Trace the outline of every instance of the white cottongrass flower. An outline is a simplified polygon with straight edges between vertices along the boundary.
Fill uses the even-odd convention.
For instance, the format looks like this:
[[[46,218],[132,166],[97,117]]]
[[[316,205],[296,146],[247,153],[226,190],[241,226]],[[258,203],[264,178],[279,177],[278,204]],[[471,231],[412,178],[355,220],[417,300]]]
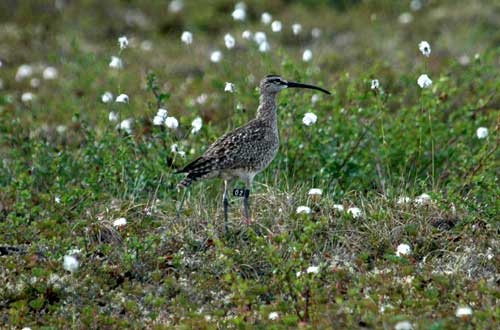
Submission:
[[[43,79],[48,80],[53,80],[57,78],[58,76],[58,70],[54,67],[49,67],[45,68],[42,74]]]
[[[418,85],[422,88],[427,88],[431,86],[432,85],[432,81],[427,74],[424,74],[420,75],[417,81]]]
[[[126,36],[122,36],[118,38],[118,41],[120,49],[124,49],[128,47],[129,43],[128,38]]]
[[[183,9],[184,5],[183,1],[181,0],[174,0],[169,3],[168,9],[170,12],[177,13],[181,11]]]
[[[280,32],[282,29],[282,23],[280,21],[276,20],[277,21],[273,21],[271,25],[271,28],[273,32]]]
[[[246,16],[246,11],[244,7],[245,6],[239,6],[237,5],[235,9],[231,14],[234,20],[243,21],[245,20]],[[242,4],[241,2],[240,4]]]
[[[159,108],[154,118],[153,119],[153,125],[158,126],[165,124],[165,121],[167,117],[167,110],[162,108]]]
[[[200,117],[196,117],[192,122],[192,126],[191,133],[194,134],[195,134],[201,130],[202,126],[202,118]]]
[[[172,144],[170,148],[172,153],[177,153],[179,150],[178,144],[174,143],[175,144]]]
[[[231,49],[234,48],[235,44],[235,38],[229,33],[224,36],[224,42],[227,49]]]
[[[415,198],[414,202],[420,205],[428,203],[432,200],[431,199],[430,195],[423,193]]]
[[[119,218],[113,221],[112,225],[115,227],[119,227],[123,226],[127,224],[127,219],[122,217],[123,218]]]
[[[298,35],[302,30],[302,25],[298,23],[294,23],[292,26],[292,31],[294,35]]]
[[[397,201],[397,204],[407,204],[411,202],[411,199],[409,197],[405,196],[400,196]]]
[[[411,23],[413,20],[413,15],[411,13],[407,12],[403,12],[398,18],[398,22],[401,24],[405,25]]]
[[[335,204],[332,206],[334,210],[336,210],[340,212],[343,212],[344,210],[344,206],[341,204]]]
[[[267,41],[267,37],[265,33],[261,31],[259,31],[255,33],[254,38],[255,42],[260,45],[261,44]]]
[[[32,78],[30,81],[30,83],[31,87],[36,88],[40,86],[40,79],[36,78]]]
[[[173,129],[177,129],[179,125],[178,121],[175,117],[171,116],[173,117],[167,117],[165,120],[165,124],[168,128]]]
[[[485,127],[480,127],[476,130],[476,134],[479,139],[483,139],[487,137],[489,133],[488,129]]]
[[[222,58],[222,54],[221,51],[217,50],[215,51],[213,51],[210,56],[210,61],[214,63],[216,63],[220,62]]]
[[[167,109],[161,108],[159,108],[157,112],[156,116],[158,116],[165,119],[166,118],[168,113]]]
[[[309,275],[310,273],[317,274],[319,271],[319,267],[317,266],[311,266],[307,268],[306,271]]]
[[[308,195],[312,196],[316,195],[321,196],[322,194],[322,189],[316,188],[312,188],[308,191]]]
[[[20,81],[32,75],[33,73],[33,69],[31,65],[27,64],[20,65],[16,73],[15,79],[16,81]]]
[[[307,206],[299,206],[298,208],[297,206],[296,213],[298,214],[302,214],[302,213],[306,214],[310,214],[311,213],[311,209]]]
[[[227,82],[226,81],[224,90],[225,92],[234,93],[235,89],[235,85],[234,84],[230,82]]]
[[[270,24],[272,20],[272,15],[267,12],[263,12],[265,13],[262,13],[261,18],[261,22],[266,25]]]
[[[302,120],[303,124],[307,126],[310,126],[316,123],[317,119],[317,116],[313,113],[310,112],[305,114]]]
[[[31,328],[29,327],[23,327],[22,330],[31,330]]]
[[[110,112],[109,112],[108,116],[108,120],[111,122],[117,122],[118,120],[118,113],[112,111]]]
[[[269,51],[270,49],[270,45],[267,41],[263,41],[265,42],[260,43],[259,47],[259,51],[264,53]]]
[[[111,56],[111,60],[109,64],[109,67],[115,69],[119,69],[123,68],[123,64],[122,59],[116,56]]]
[[[322,32],[319,28],[313,28],[311,32],[312,37],[315,38],[319,38],[321,36]]]
[[[463,317],[467,317],[471,315],[472,315],[472,309],[468,306],[461,306],[463,307],[458,307],[456,311],[456,317],[462,318]]]
[[[397,246],[396,255],[401,257],[402,256],[410,255],[411,253],[411,247],[407,244],[400,244]]]
[[[77,271],[79,267],[79,263],[77,259],[74,257],[70,255],[65,255],[63,258],[63,268],[67,271],[71,272],[72,273]]]
[[[302,58],[304,62],[309,62],[312,58],[313,55],[311,50],[310,49],[306,49],[303,53]]]
[[[268,315],[268,319],[270,320],[274,320],[272,321],[279,319],[279,313],[277,312],[272,312]]]
[[[181,40],[184,44],[188,45],[192,44],[193,40],[193,34],[189,31],[184,31],[181,36]]]
[[[421,41],[418,46],[420,51],[421,51],[424,56],[429,57],[431,53],[431,48],[430,44],[426,41]]]
[[[133,120],[130,118],[124,120],[119,124],[118,128],[130,134],[132,133],[132,124]]]
[[[248,30],[246,30],[242,32],[242,38],[246,40],[251,40],[252,38],[252,32]]]
[[[21,98],[22,102],[27,103],[32,102],[35,97],[36,96],[32,93],[30,92],[26,92],[22,94]]]
[[[129,101],[129,96],[125,94],[120,94],[120,95],[116,97],[115,102],[120,103],[128,103]]]
[[[113,94],[111,92],[107,91],[101,96],[101,101],[104,103],[108,103],[112,101],[113,99]]]
[[[380,85],[380,84],[378,79],[375,79],[371,80],[371,89],[374,90],[379,89]]]
[[[361,216],[362,212],[358,207],[352,207],[348,209],[347,212],[351,214],[353,218],[359,218]]]
[[[397,330],[413,330],[413,328],[412,324],[408,321],[401,321],[396,324],[394,329]]]

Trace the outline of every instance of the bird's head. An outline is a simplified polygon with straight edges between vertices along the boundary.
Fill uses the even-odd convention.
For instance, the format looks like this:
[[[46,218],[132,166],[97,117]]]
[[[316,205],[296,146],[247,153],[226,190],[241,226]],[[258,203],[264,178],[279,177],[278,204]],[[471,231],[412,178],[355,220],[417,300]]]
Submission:
[[[295,82],[285,80],[285,79],[278,75],[269,75],[260,81],[260,90],[261,94],[275,94],[286,88],[302,88],[318,90],[330,95],[330,92],[317,86]]]

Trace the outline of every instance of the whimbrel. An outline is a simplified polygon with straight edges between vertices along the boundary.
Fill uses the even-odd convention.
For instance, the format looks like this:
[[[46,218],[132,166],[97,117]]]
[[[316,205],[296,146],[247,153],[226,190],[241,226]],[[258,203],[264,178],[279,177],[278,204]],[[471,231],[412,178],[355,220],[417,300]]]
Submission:
[[[305,88],[317,90],[330,94],[327,90],[311,85],[288,81],[277,75],[267,75],[260,83],[260,101],[256,118],[244,125],[224,135],[207,148],[204,154],[175,173],[187,173],[186,177],[179,183],[177,187],[189,187],[193,182],[203,179],[221,177],[224,181],[223,201],[225,228],[227,232],[228,214],[228,189],[232,180],[239,178],[243,180],[245,184],[243,195],[244,213],[246,221],[250,223],[249,196],[254,176],[265,169],[275,157],[279,146],[279,136],[277,120],[277,94],[285,88]],[[183,197],[178,213],[182,209]]]

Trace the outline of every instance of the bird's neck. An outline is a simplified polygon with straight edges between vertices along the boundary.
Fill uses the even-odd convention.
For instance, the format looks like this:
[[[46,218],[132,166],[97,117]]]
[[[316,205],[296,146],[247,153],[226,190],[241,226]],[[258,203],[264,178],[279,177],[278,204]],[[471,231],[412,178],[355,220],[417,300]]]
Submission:
[[[263,119],[271,123],[277,123],[277,93],[270,94],[260,94],[260,101],[259,106],[257,112],[257,118]]]

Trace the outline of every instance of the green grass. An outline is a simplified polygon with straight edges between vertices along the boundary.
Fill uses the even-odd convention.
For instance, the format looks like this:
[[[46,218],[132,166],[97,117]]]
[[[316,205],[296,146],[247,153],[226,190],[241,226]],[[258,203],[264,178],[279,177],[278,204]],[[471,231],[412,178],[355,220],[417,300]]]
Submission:
[[[6,46],[0,48],[0,80],[0,224],[0,324],[10,328],[56,329],[193,328],[209,329],[228,328],[393,329],[399,321],[409,321],[415,329],[498,329],[500,316],[499,165],[499,34],[498,6],[492,1],[424,1],[422,9],[412,12],[407,2],[379,1],[272,1],[247,1],[247,21],[238,23],[231,18],[234,2],[219,0],[204,4],[187,0],[181,13],[170,13],[165,2],[78,1],[57,9],[52,1],[0,4],[0,36]],[[292,90],[282,92],[279,98],[280,152],[270,167],[258,176],[250,199],[254,225],[244,225],[241,199],[231,198],[229,234],[224,234],[221,182],[214,180],[198,183],[189,190],[180,220],[174,215],[182,194],[174,187],[183,177],[173,172],[199,155],[220,135],[254,117],[258,101],[258,80],[268,73],[279,73],[288,79],[319,85],[333,92],[312,102],[312,92]],[[241,39],[242,30],[265,31],[272,48],[263,55],[254,42]],[[160,104],[180,121],[176,130],[151,124]],[[283,22],[284,30],[277,34],[260,22],[260,14],[266,10]],[[129,94],[129,104],[100,102],[104,91]],[[74,248],[80,265],[74,274],[63,269],[63,258]],[[31,64],[35,73],[26,79],[14,79],[21,64]],[[428,59],[417,50],[419,41],[428,40],[433,48]],[[228,32],[236,36],[236,49],[226,50],[222,36]],[[428,90],[418,87],[417,78],[425,72],[434,82]],[[47,65],[58,69],[58,79],[44,80],[41,74]],[[124,68],[116,71],[108,67],[111,55],[123,58]],[[315,112],[319,121],[308,127],[301,122],[305,112]],[[183,30],[193,31],[194,43],[188,46],[179,41]],[[133,118],[132,134],[116,128],[121,120]],[[191,134],[191,121],[201,115],[204,127],[196,134]],[[457,307],[468,306],[474,311],[470,317],[456,318]],[[221,63],[210,63],[210,53],[217,48],[224,52]],[[131,47],[120,51],[116,38],[127,34]],[[406,25],[397,21],[402,12],[410,12],[414,20]],[[397,256],[398,244],[409,244],[411,255]],[[313,51],[312,62],[302,62],[302,52],[307,48]],[[290,25],[300,22],[304,31],[294,37]],[[224,82],[235,83],[236,93],[224,93]],[[486,139],[475,136],[479,126],[490,130]],[[321,198],[307,195],[310,188],[321,188]],[[414,200],[425,192],[432,200],[419,204]],[[128,224],[117,228],[111,223],[124,216]],[[311,214],[296,214],[299,206],[310,206]],[[146,51],[139,45],[146,40],[152,41],[152,51]],[[380,90],[370,90],[371,79],[380,80]],[[30,103],[21,101],[27,91],[36,95]],[[358,218],[346,211],[352,206],[362,210]],[[316,40],[309,32],[317,26],[323,33]],[[108,121],[110,111],[118,113],[119,122]],[[186,156],[170,151],[174,142]],[[308,267],[319,267],[318,273],[307,273]],[[39,87],[32,87],[32,77],[40,80]],[[407,203],[397,203],[402,196],[412,199]],[[278,320],[268,319],[272,312],[278,312]]]

